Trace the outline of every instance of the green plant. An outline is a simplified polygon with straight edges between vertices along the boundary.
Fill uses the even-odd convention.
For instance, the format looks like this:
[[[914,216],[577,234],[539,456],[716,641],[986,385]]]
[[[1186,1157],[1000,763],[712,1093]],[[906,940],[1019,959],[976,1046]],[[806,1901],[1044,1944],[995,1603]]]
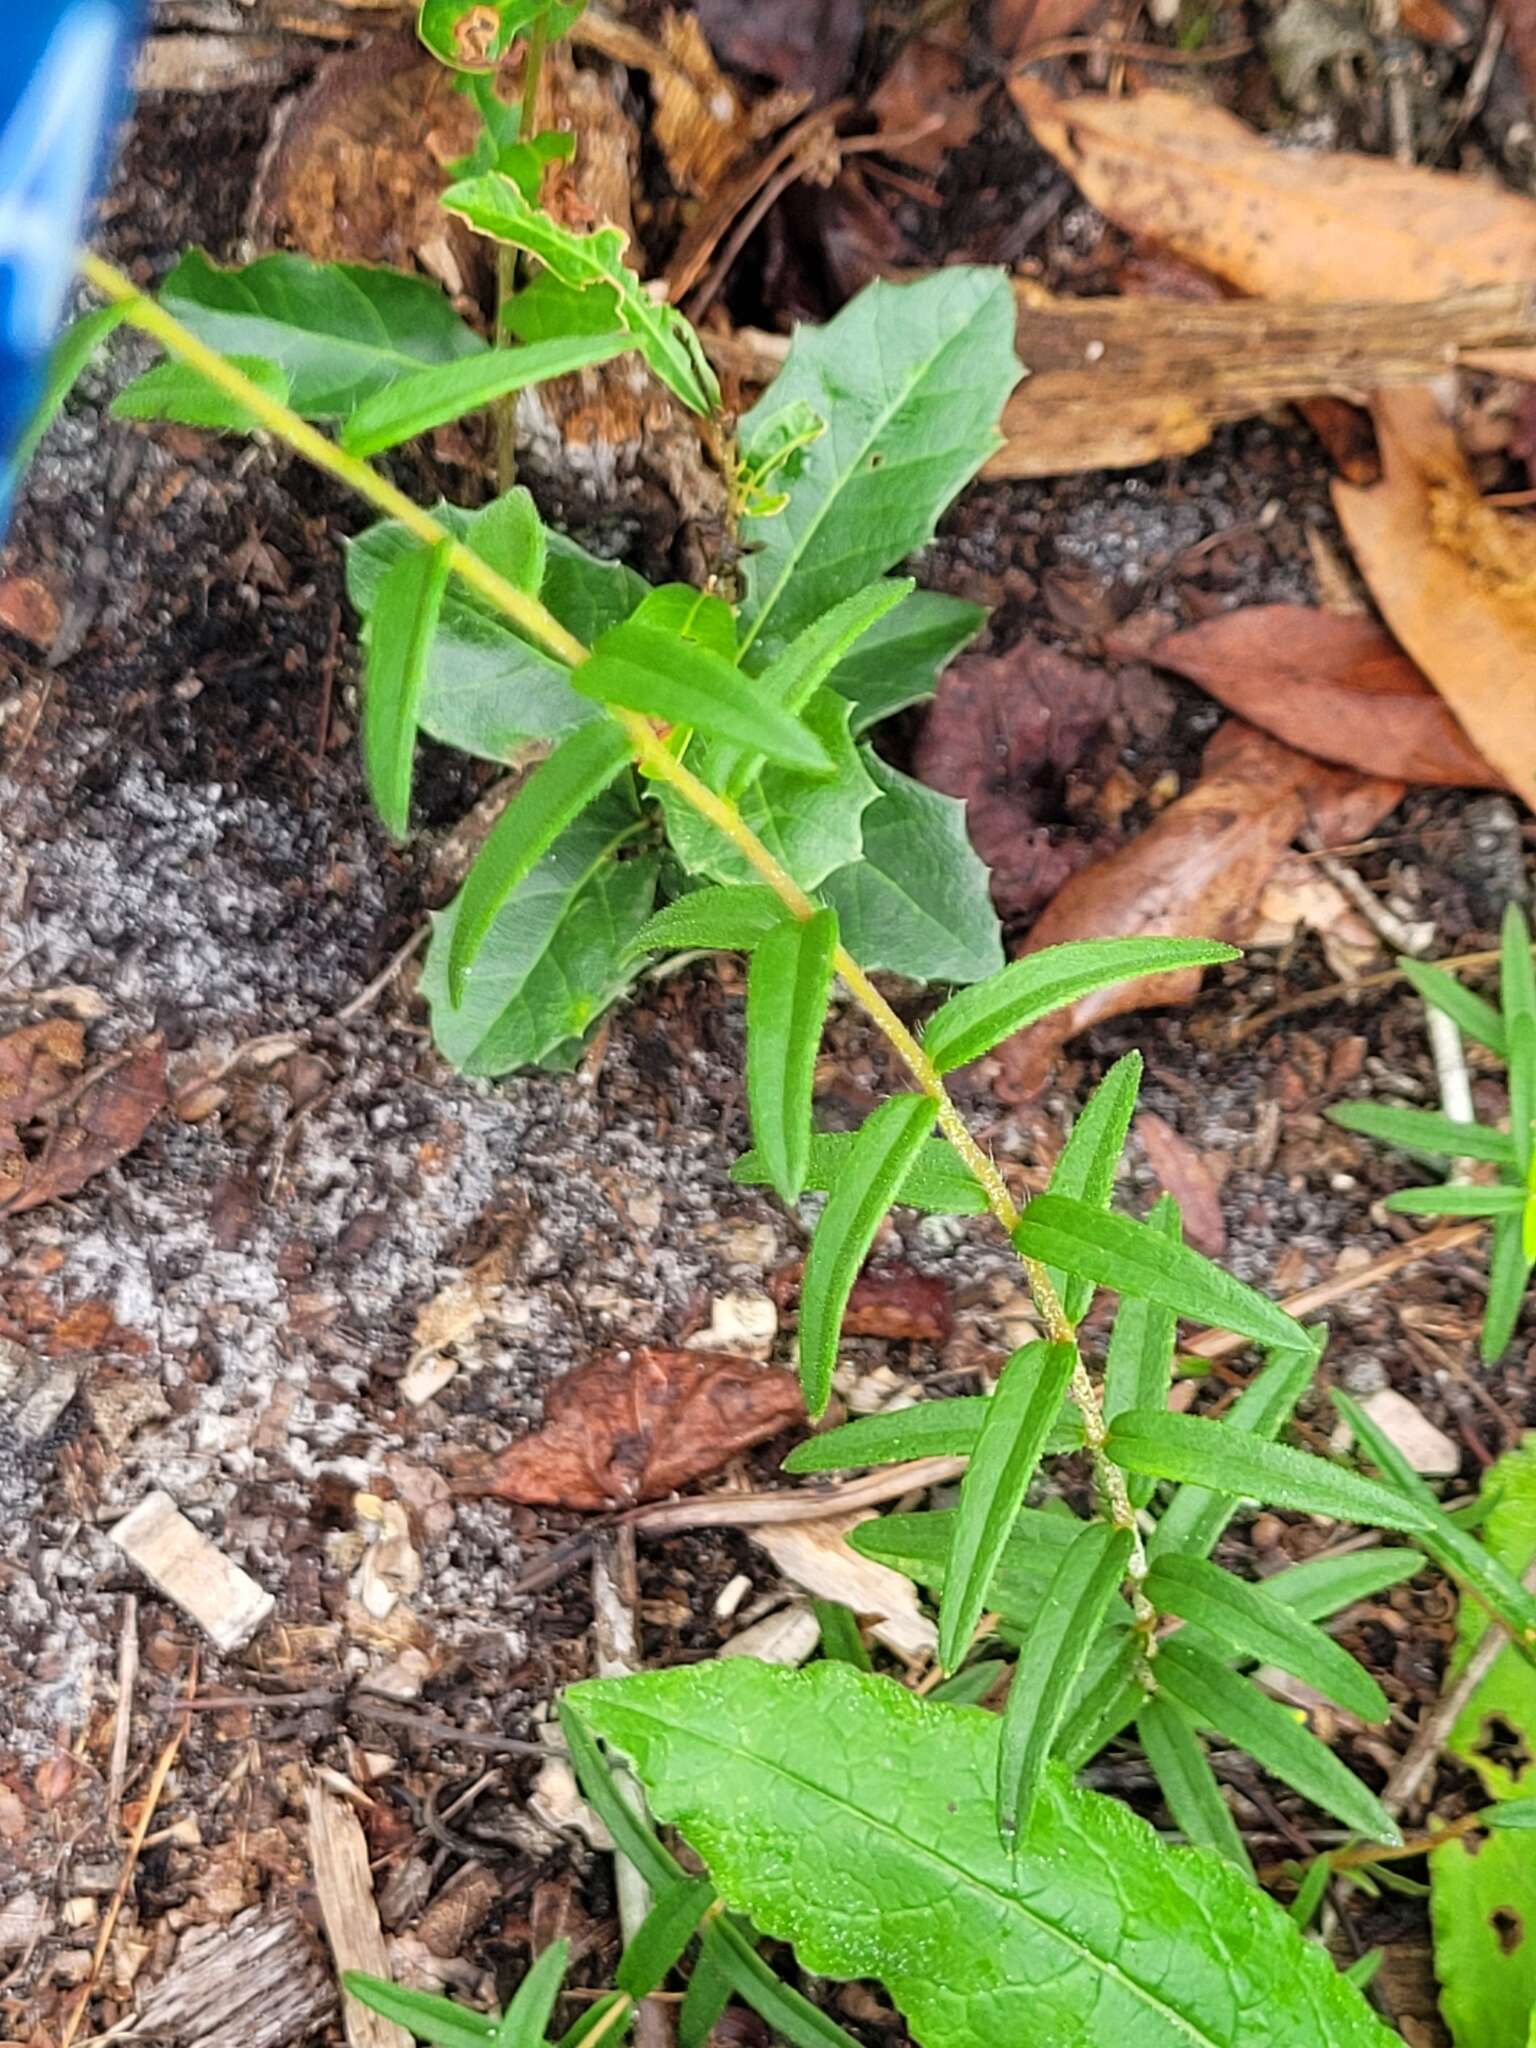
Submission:
[[[898,619],[916,594],[879,581],[974,462],[984,425],[977,390],[927,382],[936,359],[955,377],[1008,295],[974,271],[860,300],[852,310],[910,370],[901,403],[806,420],[827,373],[803,341],[741,475],[764,528],[736,610],[713,592],[651,590],[546,532],[521,492],[472,513],[419,508],[348,445],[361,404],[401,394],[401,307],[414,308],[415,360],[456,392],[485,349],[426,312],[418,280],[249,268],[235,278],[187,258],[158,304],[91,257],[84,272],[125,319],[166,347],[153,405],[269,429],[385,516],[353,549],[369,634],[364,754],[386,815],[402,818],[409,756],[444,633],[493,657],[479,702],[509,698],[514,725],[540,691],[554,745],[511,801],[435,939],[426,984],[442,1034],[458,1018],[464,1055],[495,1071],[535,1039],[568,1047],[591,1018],[559,1007],[575,974],[549,935],[591,948],[579,985],[606,998],[646,947],[731,947],[748,955],[748,1094],[755,1144],[737,1171],[788,1199],[826,1190],[803,1278],[801,1367],[811,1413],[825,1409],[849,1289],[892,1205],[990,1215],[1023,1259],[1044,1335],[1008,1360],[995,1394],[847,1424],[800,1447],[794,1471],[886,1463],[940,1450],[969,1459],[956,1507],[865,1524],[857,1543],[936,1593],[944,1683],[928,1702],[858,1663],[847,1623],[826,1633],[841,1653],[800,1674],[738,1662],[573,1687],[564,1724],[586,1791],[658,1900],[621,1987],[564,2038],[614,2036],[699,1930],[679,2038],[699,2042],[734,1991],[791,2041],[844,2045],[848,2037],[757,1953],[762,1936],[791,1941],[807,1968],[882,1977],[927,2045],[979,2048],[1016,2037],[1057,2044],[1366,2044],[1386,2038],[1359,1991],[1255,1884],[1204,1735],[1240,1750],[1361,1835],[1391,1843],[1396,1830],[1373,1791],[1254,1680],[1257,1659],[1288,1669],[1360,1714],[1380,1714],[1381,1694],[1316,1623],[1434,1559],[1490,1609],[1524,1657],[1536,1657],[1536,1603],[1502,1562],[1448,1516],[1353,1410],[1346,1410],[1380,1481],[1278,1441],[1317,1368],[1322,1339],[1183,1244],[1173,1204],[1141,1223],[1109,1207],[1141,1076],[1132,1054],[1090,1096],[1042,1194],[1022,1210],[957,1111],[942,1078],[1027,1023],[1115,980],[1229,960],[1231,948],[1176,937],[1060,947],[977,975],[914,1035],[869,977],[910,936],[892,875],[922,875],[957,821],[867,755],[890,846],[800,880],[790,846],[853,719],[827,693],[853,647],[887,631],[865,683],[885,708],[904,688]],[[1410,1533],[1418,1548],[1319,1559],[1253,1587],[1211,1560],[1243,1499]],[[873,1020],[911,1081],[852,1134],[815,1131],[810,1080],[834,980]],[[1241,1332],[1270,1356],[1223,1420],[1166,1411],[1179,1316]],[[561,1961],[542,1961],[499,2022],[377,1984],[353,1988],[445,2048],[544,2038]],[[1117,1801],[1073,1785],[1073,1772],[1133,1727],[1188,1847],[1174,1848]],[[585,284],[549,266],[551,304],[591,291],[663,374],[699,374],[677,328],[624,301],[605,243]],[[719,1900],[708,1905],[622,1796],[598,1740],[630,1757],[655,1808],[705,1856]],[[708,851],[703,885],[653,909],[660,854],[643,844],[650,800]],[[1042,1459],[1087,1454],[1084,1512],[1027,1499]],[[1079,1338],[1099,1286],[1120,1296],[1104,1356]],[[917,422],[901,495],[890,497],[889,433]],[[804,810],[778,811],[763,793],[772,775],[803,776]],[[380,313],[372,341],[337,310],[343,291]],[[529,249],[556,244],[495,188]],[[974,326],[956,338],[950,291],[963,293]],[[1002,1716],[975,1707],[1008,1674]],[[1013,1653],[972,1660],[982,1639]],[[330,440],[304,412],[342,425]]]
[[[1372,1103],[1347,1103],[1327,1112],[1337,1124],[1419,1156],[1482,1162],[1496,1168],[1494,1179],[1475,1182],[1454,1181],[1403,1190],[1386,1197],[1385,1208],[1405,1214],[1489,1218],[1493,1226],[1493,1245],[1481,1344],[1483,1360],[1493,1363],[1510,1343],[1536,1260],[1536,978],[1529,927],[1522,911],[1512,903],[1505,912],[1501,936],[1500,1002],[1496,1009],[1440,967],[1404,957],[1400,970],[1426,1002],[1446,1015],[1470,1038],[1504,1060],[1509,1076],[1509,1132],[1423,1110]]]

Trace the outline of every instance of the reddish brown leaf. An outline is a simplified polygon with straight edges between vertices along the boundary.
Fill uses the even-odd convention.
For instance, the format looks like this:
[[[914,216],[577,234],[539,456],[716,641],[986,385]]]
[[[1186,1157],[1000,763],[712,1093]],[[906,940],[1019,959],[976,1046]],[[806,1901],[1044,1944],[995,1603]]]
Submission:
[[[1155,1112],[1143,1111],[1136,1117],[1135,1128],[1150,1165],[1161,1187],[1180,1204],[1185,1237],[1196,1249],[1213,1258],[1222,1257],[1226,1247],[1226,1234],[1220,1199],[1221,1178],[1203,1154]]]
[[[1032,928],[1023,952],[1070,940],[1151,934],[1209,937],[1241,942],[1253,924],[1261,892],[1291,839],[1310,818],[1327,840],[1364,829],[1363,819],[1383,816],[1401,797],[1403,787],[1324,766],[1236,720],[1228,720],[1207,747],[1202,778],[1133,842],[1070,879]],[[1062,1044],[1089,1024],[1136,1009],[1191,1001],[1201,984],[1199,972],[1179,972],[1117,985],[1097,993],[1004,1042],[994,1055],[997,1093],[1005,1100],[1026,1100],[1040,1089]]]
[[[22,1028],[0,1039],[0,1122],[23,1125],[67,1090],[84,1063],[83,1027],[75,1020],[57,1019]]]
[[[58,603],[46,586],[35,577],[13,576],[0,579],[0,625],[44,649],[51,648],[59,630],[61,620]]]
[[[1019,57],[1038,44],[1054,41],[1083,29],[1092,19],[1105,11],[1105,0],[993,0],[990,24],[993,43],[999,55],[1010,59]]]
[[[945,673],[917,748],[914,771],[927,785],[967,801],[967,828],[978,853],[992,871],[992,894],[1000,914],[1013,920],[1030,918],[1091,858],[1103,828],[1094,808],[1097,792],[1129,738],[1150,739],[1166,727],[1173,705],[1165,688],[1141,668],[1118,674],[1087,667],[1025,636],[1001,657],[965,656]]]
[[[803,1399],[793,1373],[727,1354],[645,1347],[602,1355],[553,1384],[547,1397],[544,1427],[507,1449],[494,1461],[486,1491],[512,1502],[592,1510],[658,1499],[722,1466],[733,1455],[804,1419]]]
[[[859,0],[778,0],[769,8],[755,0],[700,0],[698,14],[711,45],[724,61],[740,70],[766,75],[784,87],[812,92],[818,101],[831,99],[848,80],[864,32],[863,9]]]
[[[1483,759],[1422,673],[1376,622],[1297,606],[1271,605],[1233,611],[1170,637],[1153,650],[1153,659],[1196,682],[1225,706],[1290,746],[1334,763],[1412,783],[1502,789],[1505,782]]]
[[[900,48],[893,64],[870,96],[869,109],[877,116],[884,153],[924,171],[937,172],[947,152],[968,143],[979,129],[981,91],[964,91],[965,65],[958,35],[944,36],[944,28],[954,29],[954,17],[931,33],[915,35]]]
[[[922,1274],[907,1266],[886,1264],[865,1270],[855,1282],[843,1323],[844,1334],[942,1344],[951,1334],[953,1322],[949,1288],[938,1276]]]
[[[39,1159],[30,1166],[17,1191],[0,1202],[0,1212],[18,1213],[73,1193],[139,1145],[154,1118],[167,1101],[165,1044],[156,1036],[86,1089],[61,1117]]]

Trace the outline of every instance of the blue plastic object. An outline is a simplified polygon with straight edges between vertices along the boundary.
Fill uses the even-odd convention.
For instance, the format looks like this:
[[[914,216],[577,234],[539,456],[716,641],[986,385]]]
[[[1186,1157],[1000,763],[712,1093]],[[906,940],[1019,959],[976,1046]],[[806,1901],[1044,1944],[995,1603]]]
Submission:
[[[8,509],[10,456],[39,396],[48,353],[60,320],[88,207],[104,171],[116,120],[124,107],[129,55],[141,23],[141,0],[0,0],[0,526]]]

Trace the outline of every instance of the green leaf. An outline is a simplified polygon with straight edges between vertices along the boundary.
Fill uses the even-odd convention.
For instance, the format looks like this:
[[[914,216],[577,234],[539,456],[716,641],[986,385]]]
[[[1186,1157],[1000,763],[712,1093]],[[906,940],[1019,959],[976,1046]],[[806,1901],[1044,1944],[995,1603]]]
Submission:
[[[535,345],[498,349],[418,371],[375,393],[352,412],[342,429],[341,444],[351,454],[366,458],[479,410],[521,389],[603,362],[634,346],[631,336],[621,331],[598,335],[579,335]]]
[[[1129,1296],[1150,1301],[1215,1328],[1233,1331],[1267,1345],[1291,1348],[1306,1345],[1305,1331],[1278,1307],[1187,1246],[1173,1242],[1147,1225],[1104,1212],[1065,1196],[1046,1194],[1029,1203],[1012,1238],[1022,1257],[1058,1267]]]
[[[625,2008],[625,1994],[615,1991],[596,1998],[560,2038],[555,2048],[581,2048],[581,2044],[595,2037],[609,2039],[610,2044],[627,2038],[633,2018],[633,2011]],[[611,2023],[608,2017],[616,2008],[620,2008],[617,2020]]]
[[[670,583],[650,589],[632,615],[633,623],[654,627],[702,648],[732,665],[736,659],[736,631],[733,610],[723,599],[684,583]]]
[[[783,509],[788,496],[782,487],[794,481],[802,471],[804,450],[827,430],[827,420],[802,400],[784,407],[765,420],[755,438],[751,457],[738,454],[735,467],[735,489],[743,509],[761,516],[772,516]]]
[[[847,1663],[862,1671],[871,1669],[871,1660],[859,1629],[857,1618],[848,1607],[837,1601],[813,1599],[812,1606],[819,1627],[821,1654],[828,1659]]]
[[[1457,977],[1440,967],[1406,957],[1399,957],[1397,964],[1399,970],[1424,1001],[1452,1018],[1465,1035],[1503,1056],[1506,1050],[1504,1020],[1496,1008],[1465,987]]]
[[[1524,1011],[1508,1016],[1508,1067],[1511,1134],[1517,1169],[1529,1181],[1532,1163],[1533,1127],[1536,1123],[1536,1017]]]
[[[1119,1302],[1107,1348],[1103,1397],[1106,1422],[1129,1408],[1156,1407],[1166,1402],[1177,1336],[1177,1317],[1171,1309],[1132,1296]],[[1164,1193],[1149,1214],[1148,1227],[1175,1245],[1182,1242],[1180,1211],[1176,1200]],[[1155,1489],[1155,1481],[1137,1475],[1128,1481],[1128,1493],[1136,1508],[1146,1507]]]
[[[1290,1710],[1177,1634],[1163,1642],[1155,1666],[1158,1688],[1197,1723],[1246,1750],[1267,1770],[1350,1828],[1370,1838],[1394,1844],[1402,1840],[1398,1829],[1373,1793],[1342,1764],[1330,1749],[1301,1725]]]
[[[1365,1722],[1384,1722],[1389,1712],[1388,1702],[1378,1683],[1328,1635],[1298,1617],[1263,1587],[1251,1585],[1205,1559],[1171,1556],[1152,1563],[1144,1590],[1158,1610],[1190,1621],[1240,1657],[1251,1657],[1294,1675]]]
[[[1480,1839],[1453,1839],[1437,1846],[1429,1856],[1435,1967],[1441,1986],[1441,2009],[1457,2048],[1528,2048],[1536,1999],[1536,1858],[1518,1833],[1498,1831]]]
[[[1290,1916],[1298,1927],[1304,1930],[1308,1928],[1322,1902],[1333,1874],[1331,1860],[1325,1855],[1320,1855],[1308,1866],[1289,1909]]]
[[[1117,1061],[1094,1090],[1072,1128],[1050,1176],[1049,1192],[1075,1198],[1100,1209],[1108,1209],[1141,1081],[1143,1059],[1133,1051]],[[1069,1324],[1075,1328],[1091,1304],[1094,1290],[1092,1281],[1048,1269],[1048,1276]]]
[[[1517,1016],[1529,1016],[1536,1022],[1536,963],[1533,959],[1530,930],[1523,911],[1517,903],[1511,901],[1506,907],[1502,919],[1500,945],[1500,1006],[1506,1026]]]
[[[1511,1186],[1446,1184],[1442,1186],[1418,1187],[1397,1191],[1386,1198],[1384,1207],[1394,1213],[1473,1216],[1522,1215],[1528,1198],[1523,1189]]]
[[[1480,1818],[1488,1828],[1522,1831],[1536,1830],[1536,1797],[1497,1805],[1484,1810]]]
[[[969,1170],[945,1139],[932,1139],[919,1150],[896,1198],[896,1204],[937,1214],[980,1215],[988,1209],[985,1194]],[[856,1133],[814,1133],[805,1183],[807,1188],[828,1193],[842,1175],[856,1140]],[[740,1156],[731,1169],[731,1180],[748,1185],[769,1185],[767,1169],[754,1150]]]
[[[1065,1553],[1041,1609],[1020,1646],[1019,1658],[1004,1714],[998,1757],[998,1824],[1005,1843],[1028,1831],[1055,1739],[1109,1605],[1124,1576],[1132,1550],[1132,1532],[1096,1522],[1083,1528]]]
[[[916,981],[970,982],[992,971],[1003,957],[998,921],[991,902],[989,876],[966,837],[964,803],[930,790],[889,767],[866,747],[861,755],[880,796],[863,815],[862,857],[828,875],[820,893],[837,909],[845,946],[867,971],[888,971]]]
[[[632,942],[631,952],[665,949],[748,952],[784,922],[789,913],[774,892],[765,886],[733,885],[700,889],[668,903],[648,920]]]
[[[1025,1509],[1008,1532],[1001,1557],[986,1592],[986,1604],[998,1612],[1007,1628],[1018,1634],[1031,1626],[1065,1553],[1084,1523],[1069,1513]],[[913,1514],[887,1514],[851,1529],[848,1542],[861,1554],[885,1564],[939,1595],[948,1582],[956,1518],[955,1510],[930,1510]],[[1129,1606],[1112,1617],[1130,1623]]]
[[[262,425],[250,408],[211,383],[197,371],[177,361],[163,361],[140,375],[119,392],[111,406],[112,417],[145,421],[166,420],[201,428],[247,433]],[[289,380],[282,368],[270,360],[254,355],[231,355],[225,358],[264,394],[285,404],[290,402]]]
[[[1074,1345],[1030,1343],[1016,1351],[1008,1361],[987,1406],[961,1487],[940,1615],[938,1661],[947,1673],[956,1669],[969,1648],[985,1605],[987,1592],[1052,1426],[1056,1423],[1077,1359]]]
[[[602,634],[589,660],[570,672],[573,687],[588,698],[703,731],[752,748],[783,764],[812,774],[833,772],[832,759],[804,722],[759,697],[750,681],[731,663],[698,644],[632,618]]]
[[[618,1988],[638,2001],[660,1987],[681,1958],[702,1917],[714,1900],[713,1887],[704,1879],[686,1879],[670,1885],[661,1892],[625,1949],[614,1978]]]
[[[362,749],[366,777],[374,805],[390,834],[399,842],[408,836],[411,790],[419,711],[428,652],[436,628],[449,573],[449,547],[442,543],[400,556],[381,583],[368,621],[362,717]]]
[[[1338,1104],[1326,1110],[1329,1119],[1344,1128],[1409,1151],[1439,1157],[1481,1159],[1512,1167],[1516,1160],[1510,1137],[1481,1125],[1462,1123],[1435,1112],[1364,1102]]]
[[[707,2048],[717,2023],[728,2005],[732,1988],[730,1979],[717,1956],[710,1953],[706,1945],[697,1959],[690,1976],[678,2016],[678,2048]]]
[[[502,909],[485,941],[461,1007],[448,1000],[447,965],[461,897],[436,916],[422,979],[422,993],[431,1006],[433,1037],[444,1055],[466,1073],[495,1076],[532,1063],[571,1066],[594,1022],[630,981],[628,945],[652,907],[657,871],[655,856],[614,861],[614,851],[638,826],[633,799],[614,793],[590,808],[556,842]]]
[[[1107,1455],[1122,1468],[1159,1478],[1188,1481],[1214,1490],[1336,1520],[1410,1532],[1428,1530],[1432,1519],[1428,1512],[1394,1488],[1371,1481],[1303,1451],[1259,1438],[1213,1419],[1145,1409],[1127,1411],[1115,1419],[1106,1446]]]
[[[947,1702],[953,1705],[980,1705],[1012,1666],[999,1658],[970,1663],[951,1677],[930,1688],[926,1696],[932,1700]]]
[[[1523,1655],[1536,1664],[1536,1599],[1487,1547],[1452,1520],[1440,1507],[1434,1496],[1392,1441],[1351,1397],[1336,1389],[1330,1395],[1361,1448],[1401,1495],[1426,1517],[1419,1539],[1425,1551],[1441,1569],[1472,1593],[1506,1628]]]
[[[1264,1592],[1303,1620],[1316,1621],[1332,1616],[1415,1575],[1425,1564],[1425,1556],[1416,1550],[1385,1546],[1333,1557],[1318,1557],[1289,1565],[1264,1581]]]
[[[544,2048],[545,2031],[559,1994],[569,1956],[570,1943],[558,1938],[538,1956],[518,1987],[504,2014],[495,2034],[495,2048]]]
[[[998,1840],[993,1797],[999,1731],[995,1716],[917,1700],[897,1684],[825,1662],[795,1673],[739,1659],[573,1687],[569,1706],[633,1759],[655,1809],[702,1854],[723,1897],[771,1937],[793,1939],[801,1966],[823,1976],[880,1978],[926,2048],[996,2048],[1005,2041],[1041,2048],[1232,2048],[1240,2023],[1243,2048],[1378,2048],[1393,2040],[1319,1950],[1304,1943],[1279,1908],[1213,1857],[1161,1849],[1148,1826],[1116,1801],[1074,1789],[1056,1766],[1047,1773],[1031,1835],[1011,1854]]]
[[[985,608],[935,592],[915,590],[866,633],[830,676],[830,686],[854,704],[853,732],[861,733],[879,721],[932,696],[940,673],[986,624]]]
[[[882,1103],[861,1127],[816,1228],[804,1272],[799,1333],[800,1375],[808,1412],[814,1419],[824,1410],[830,1391],[842,1318],[854,1282],[883,1219],[936,1118],[936,1103],[926,1095],[897,1095]]]
[[[77,317],[54,342],[49,358],[41,396],[9,460],[7,472],[13,484],[24,474],[47,430],[57,416],[65,399],[104,341],[126,319],[127,307],[115,304],[93,309]]]
[[[564,36],[583,12],[587,0],[422,0],[416,25],[420,39],[440,62],[460,71],[491,71],[517,35],[522,34],[542,15],[550,41]],[[495,26],[489,34],[485,30],[488,15]]]
[[[1179,969],[1217,964],[1240,957],[1236,948],[1214,942],[1168,938],[1073,941],[1022,957],[980,983],[951,998],[929,1021],[923,1032],[923,1049],[941,1074],[975,1060],[1018,1031],[1093,992],[1125,981]]]
[[[799,1444],[784,1459],[782,1470],[795,1474],[878,1466],[931,1457],[971,1457],[993,1399],[986,1396],[962,1396],[930,1401],[860,1417]],[[1082,1418],[1069,1402],[1062,1406],[1047,1432],[1042,1454],[1057,1455],[1081,1448],[1083,1440]]]
[[[698,414],[711,416],[721,404],[718,384],[693,328],[676,309],[651,298],[636,273],[623,262],[629,238],[619,227],[608,225],[582,236],[560,226],[547,212],[529,202],[511,179],[491,172],[454,183],[441,196],[441,204],[481,233],[538,257],[561,283],[581,292],[596,287],[612,294],[613,313],[654,372],[683,403]]]
[[[1137,1675],[1140,1658],[1133,1630],[1128,1626],[1118,1632],[1106,1629],[1095,1647],[1085,1679],[1058,1744],[1057,1761],[1072,1773],[1080,1770],[1133,1721],[1148,1697]]]
[[[997,445],[997,419],[1019,372],[1013,349],[1016,313],[1007,279],[1001,272],[950,266],[910,285],[871,284],[823,328],[798,327],[784,368],[739,428],[742,451],[750,464],[786,406],[802,403],[829,422],[827,432],[807,446],[786,507],[770,518],[748,516],[742,521],[745,645],[769,660],[801,630],[930,539],[940,513]]]
[[[1480,1343],[1480,1355],[1486,1363],[1496,1362],[1510,1341],[1522,1311],[1534,1259],[1527,1243],[1526,1218],[1522,1215],[1503,1215],[1495,1221],[1492,1257],[1490,1261],[1488,1297]]]
[[[750,963],[746,1008],[746,1084],[752,1128],[775,1190],[788,1208],[794,1205],[803,1190],[810,1157],[815,1070],[833,977],[833,959],[838,943],[836,912],[820,910],[807,920],[783,919],[758,942]]]
[[[343,418],[374,393],[421,368],[486,353],[486,343],[455,313],[441,288],[424,278],[380,267],[319,263],[288,251],[269,254],[241,268],[215,267],[200,249],[186,251],[160,288],[159,301],[202,341],[225,356],[257,356],[276,364],[289,380],[288,403],[306,419]]]
[[[497,2021],[447,1999],[361,1972],[345,1971],[341,1979],[343,1990],[373,2011],[416,2036],[418,2040],[435,2044],[437,2048],[485,2048],[496,2041]]]
[[[631,754],[626,734],[606,721],[577,730],[535,767],[496,822],[458,895],[448,962],[448,992],[453,1004],[462,1005],[469,972],[507,901],[563,831],[626,768]]]
[[[1267,1439],[1276,1437],[1316,1374],[1325,1338],[1309,1335],[1303,1347],[1277,1350],[1249,1383],[1225,1417],[1225,1428]],[[1180,1487],[1158,1521],[1148,1546],[1152,1559],[1173,1554],[1208,1556],[1236,1511],[1236,1497],[1188,1483]]]
[[[849,732],[850,706],[828,689],[814,695],[802,714],[803,725],[823,746],[834,773],[812,775],[770,764],[764,767],[736,798],[741,818],[804,890],[815,891],[841,865],[860,856],[863,819],[879,793]],[[740,851],[668,784],[658,788],[672,848],[689,872],[727,883],[746,883],[756,874]],[[695,737],[688,750],[688,766],[715,791],[726,790],[733,762],[762,759],[737,747]],[[756,690],[756,680],[742,686]]]
[[[1492,1799],[1507,1800],[1536,1793],[1536,1672],[1510,1644],[1505,1646],[1466,1702],[1445,1742],[1448,1751],[1477,1774]],[[1527,1437],[1521,1445],[1504,1453],[1483,1478],[1479,1494],[1486,1507],[1481,1534],[1484,1551],[1520,1583],[1536,1558],[1536,1438]],[[1447,1685],[1459,1678],[1492,1624],[1476,1602],[1464,1601],[1458,1617],[1458,1630]]]
[[[1256,1881],[1251,1860],[1200,1739],[1181,1712],[1160,1694],[1148,1696],[1136,1720],[1137,1735],[1172,1817],[1191,1844],[1215,1850],[1252,1881]]]

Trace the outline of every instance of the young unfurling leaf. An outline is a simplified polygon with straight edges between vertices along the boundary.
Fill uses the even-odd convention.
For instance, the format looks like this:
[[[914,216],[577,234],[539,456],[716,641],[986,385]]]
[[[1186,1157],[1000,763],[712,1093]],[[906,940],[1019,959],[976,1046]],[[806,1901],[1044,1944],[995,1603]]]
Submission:
[[[1074,1124],[1053,1169],[1048,1192],[1073,1197],[1099,1209],[1108,1209],[1140,1085],[1143,1059],[1134,1051],[1115,1063],[1096,1088]],[[1094,1288],[1092,1280],[1047,1269],[1068,1322],[1075,1328],[1091,1304]]]
[[[785,919],[759,941],[752,956],[747,988],[747,1095],[756,1148],[782,1202],[791,1207],[803,1192],[812,1138],[812,1100],[815,1068],[833,975],[833,958],[837,945],[837,919],[834,911],[822,909],[806,920]]]
[[[1005,1367],[986,1409],[962,1484],[940,1616],[938,1659],[945,1671],[955,1671],[970,1645],[998,1562],[1051,1429],[1057,1421],[1076,1357],[1073,1345],[1032,1343],[1015,1352]]]
[[[897,1200],[907,1172],[931,1130],[938,1109],[933,1098],[923,1095],[897,1095],[880,1104],[860,1129],[817,1226],[804,1270],[800,1325],[800,1375],[810,1416],[819,1417],[829,1397],[842,1316],[857,1275],[886,1211]]]
[[[365,772],[373,802],[390,834],[399,841],[407,837],[419,707],[424,684],[428,652],[437,624],[449,573],[449,550],[445,543],[404,554],[382,579],[368,625],[363,699],[362,744]]]
[[[1133,1545],[1130,1531],[1095,1522],[1083,1528],[1065,1553],[1031,1629],[1024,1638],[1004,1714],[998,1754],[998,1823],[1005,1842],[1024,1832],[1060,1726],[1074,1693],[1110,1602],[1123,1579]]]

